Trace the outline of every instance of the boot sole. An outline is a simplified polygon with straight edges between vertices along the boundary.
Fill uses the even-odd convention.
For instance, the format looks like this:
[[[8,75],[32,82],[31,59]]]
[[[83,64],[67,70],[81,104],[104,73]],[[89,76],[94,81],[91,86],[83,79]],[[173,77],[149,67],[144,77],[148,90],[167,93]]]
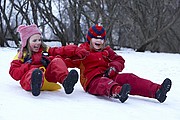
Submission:
[[[170,79],[168,78],[166,78],[162,85],[162,89],[160,90],[161,92],[157,97],[158,101],[161,103],[163,103],[166,99],[167,95],[166,97],[167,92],[169,92],[171,88],[172,83]]]
[[[169,92],[171,88],[172,83],[170,79],[168,78],[166,78],[164,82],[164,84],[163,88],[165,93]]]
[[[130,92],[131,88],[129,84],[124,84],[122,87],[122,89],[119,95],[119,100],[123,103],[127,100],[129,96],[128,95]]]
[[[75,84],[78,82],[78,74],[76,70],[71,70],[68,75],[66,79],[64,80],[63,85],[64,89],[66,94],[71,94],[73,92]]]
[[[38,96],[40,93],[42,82],[42,71],[38,69],[36,69],[32,72],[31,81],[31,89],[32,93],[34,96]]]

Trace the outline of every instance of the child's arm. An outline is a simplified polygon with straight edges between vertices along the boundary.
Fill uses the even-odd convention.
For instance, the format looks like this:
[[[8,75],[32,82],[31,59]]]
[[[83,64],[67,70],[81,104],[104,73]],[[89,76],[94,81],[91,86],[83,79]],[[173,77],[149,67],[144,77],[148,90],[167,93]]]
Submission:
[[[108,46],[108,50],[107,48],[109,55],[110,63],[107,65],[110,67],[114,67],[115,68],[117,72],[121,72],[124,68],[124,65],[125,61],[122,56],[118,55],[109,47]]]
[[[20,60],[13,60],[11,63],[10,70],[9,68],[9,73],[13,79],[17,80],[17,81],[21,79],[24,74],[29,70],[30,66],[30,64],[28,63],[24,63]]]
[[[64,58],[72,58],[72,57],[77,59],[81,59],[85,57],[88,53],[85,49],[80,48],[76,45],[66,45],[68,46],[57,47],[49,48],[48,52],[50,56],[54,56],[59,55],[63,57]]]

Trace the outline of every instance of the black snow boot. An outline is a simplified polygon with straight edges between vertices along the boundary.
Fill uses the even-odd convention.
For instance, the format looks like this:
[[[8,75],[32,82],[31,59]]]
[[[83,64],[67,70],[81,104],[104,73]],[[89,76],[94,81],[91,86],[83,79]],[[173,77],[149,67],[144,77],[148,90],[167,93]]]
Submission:
[[[168,78],[166,78],[161,85],[161,88],[157,90],[156,95],[155,93],[155,98],[161,103],[163,103],[166,99],[167,96],[166,95],[168,91],[170,91],[172,83],[172,81]]]
[[[41,88],[42,84],[42,75],[43,77],[42,72],[40,69],[36,69],[32,72],[31,81],[31,89],[32,93],[34,96],[38,96],[40,93]]]
[[[66,94],[71,94],[73,92],[75,84],[77,83],[78,79],[78,72],[77,71],[73,69],[74,70],[71,70],[62,84],[64,88]]]
[[[121,89],[120,93],[113,97],[118,99],[123,103],[127,100],[129,96],[127,95],[130,93],[131,87],[129,84],[124,84]]]

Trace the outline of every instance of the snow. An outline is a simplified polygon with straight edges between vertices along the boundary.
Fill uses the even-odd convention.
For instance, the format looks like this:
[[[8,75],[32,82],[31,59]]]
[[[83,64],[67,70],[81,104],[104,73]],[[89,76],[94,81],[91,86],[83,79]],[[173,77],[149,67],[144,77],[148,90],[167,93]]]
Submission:
[[[159,103],[157,100],[138,96],[130,96],[128,100],[124,104],[117,100],[105,97],[100,97],[94,96],[84,92],[79,82],[76,84],[74,92],[67,96],[62,88],[60,91],[49,92],[51,91],[42,91],[40,95],[36,97],[32,96],[31,92],[27,92],[20,87],[19,83],[11,78],[8,72],[9,72],[10,63],[15,55],[17,50],[18,49],[6,48],[0,48],[0,89],[0,120],[41,120],[51,120],[55,119],[62,120],[154,120],[180,120],[180,113],[179,115],[180,108],[180,81],[179,77],[180,69],[180,54],[156,53],[147,52],[141,53],[135,52],[129,49],[123,49],[116,52],[124,57],[126,61],[125,66],[126,66],[123,72],[127,73],[133,73],[141,77],[149,79],[154,82],[161,84],[163,80],[167,77],[171,79],[173,84],[171,90],[168,94],[167,100],[163,103]]]

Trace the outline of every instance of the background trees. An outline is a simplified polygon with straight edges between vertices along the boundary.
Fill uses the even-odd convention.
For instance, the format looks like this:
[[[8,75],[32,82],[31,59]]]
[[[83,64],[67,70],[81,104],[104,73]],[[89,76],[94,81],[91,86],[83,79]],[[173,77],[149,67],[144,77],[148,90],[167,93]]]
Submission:
[[[180,53],[180,0],[110,0],[58,0],[60,1],[54,0],[1,0],[0,5],[0,47],[9,46],[8,40],[13,40],[18,47],[19,42],[18,35],[16,31],[17,27],[21,24],[29,24],[34,23],[38,25],[42,32],[43,36],[45,40],[58,40],[64,45],[69,42],[73,42],[77,44],[86,40],[85,38],[87,31],[90,26],[95,24],[100,23],[104,26],[107,31],[107,44],[114,48],[129,47],[141,52],[148,50],[158,52],[167,52]]]

